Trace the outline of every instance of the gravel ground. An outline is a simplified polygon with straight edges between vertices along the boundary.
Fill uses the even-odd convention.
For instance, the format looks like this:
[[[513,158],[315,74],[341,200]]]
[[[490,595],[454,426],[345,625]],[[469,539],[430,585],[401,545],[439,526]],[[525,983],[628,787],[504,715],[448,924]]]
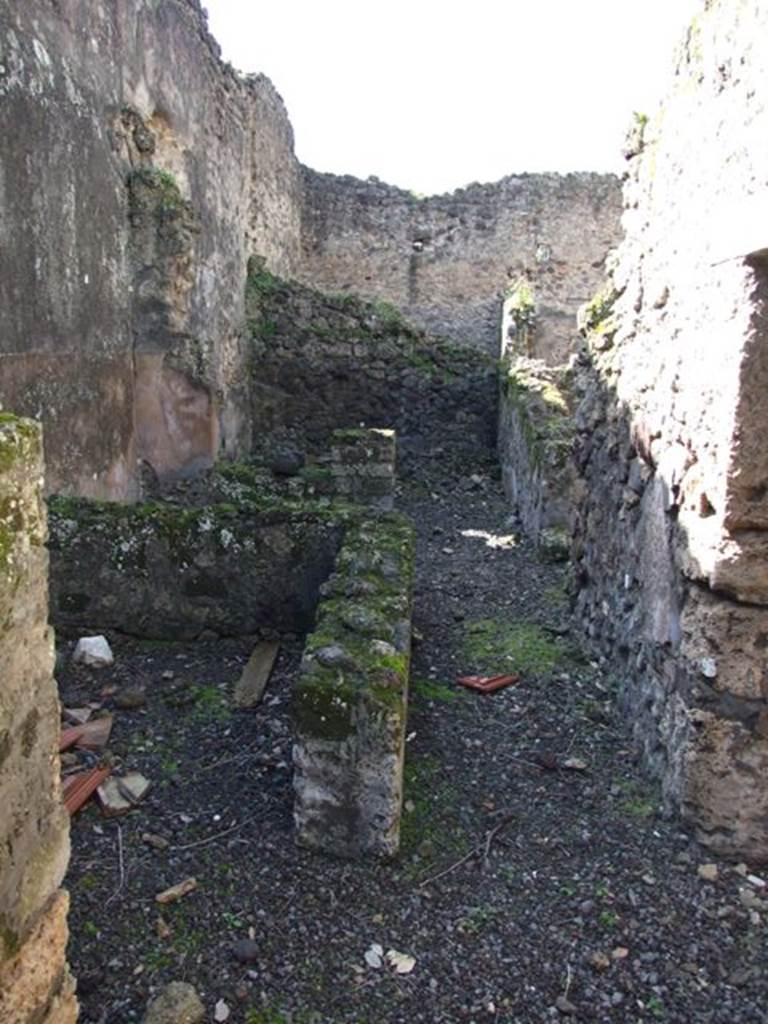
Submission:
[[[405,482],[399,507],[414,517],[419,533],[414,649],[402,853],[393,863],[347,863],[296,850],[291,833],[290,691],[302,648],[298,638],[286,638],[264,702],[254,713],[231,710],[230,690],[256,638],[182,645],[115,640],[116,666],[98,671],[71,667],[69,643],[63,643],[58,676],[62,698],[69,707],[95,700],[112,709],[137,687],[144,689],[142,706],[117,710],[110,750],[123,767],[141,770],[154,784],[148,799],[126,817],[106,820],[93,801],[72,820],[73,855],[67,883],[72,895],[70,960],[79,983],[83,1022],[119,1024],[141,1018],[148,999],[169,980],[189,980],[199,991],[212,1022],[217,1002],[226,1002],[231,1024],[395,1024],[399,1022],[538,1022],[566,1018],[607,1022],[768,1022],[766,935],[768,896],[750,867],[717,862],[659,810],[657,790],[642,775],[616,706],[611,676],[586,658],[568,621],[562,567],[540,564],[515,530],[497,484],[488,476]],[[457,673],[520,671],[521,682],[491,696],[456,688]],[[364,956],[375,943],[415,959],[410,974],[368,965]],[[176,903],[158,906],[154,895],[190,876],[198,888]],[[159,850],[142,838],[147,833],[169,843]]]

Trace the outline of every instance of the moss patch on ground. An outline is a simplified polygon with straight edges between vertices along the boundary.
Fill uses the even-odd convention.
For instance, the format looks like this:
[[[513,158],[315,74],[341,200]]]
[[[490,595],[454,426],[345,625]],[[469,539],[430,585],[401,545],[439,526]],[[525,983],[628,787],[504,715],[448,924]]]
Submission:
[[[565,661],[567,653],[564,647],[536,624],[523,620],[502,621],[488,619],[465,622],[464,646],[468,669],[485,674],[499,674],[509,672],[518,672],[523,675],[545,676],[552,673]]]
[[[469,840],[466,831],[461,827],[457,811],[458,798],[455,790],[446,777],[438,760],[427,754],[419,758],[407,758],[404,768],[404,807],[400,827],[400,855],[406,863],[405,872],[408,877],[416,879],[427,873],[437,859],[462,856],[469,849]]]

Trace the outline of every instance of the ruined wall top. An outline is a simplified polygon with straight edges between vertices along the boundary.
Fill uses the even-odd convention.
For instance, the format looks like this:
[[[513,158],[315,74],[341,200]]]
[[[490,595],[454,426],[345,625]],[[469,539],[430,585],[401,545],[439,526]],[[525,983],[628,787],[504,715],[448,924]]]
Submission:
[[[301,279],[329,291],[349,291],[394,302],[419,324],[459,342],[497,353],[501,303],[505,292],[522,277],[529,282],[537,310],[536,354],[552,362],[561,361],[573,347],[576,310],[597,289],[606,253],[618,240],[620,185],[617,177],[592,173],[511,175],[493,184],[473,184],[449,194],[423,197],[378,181],[318,173],[304,167],[303,260],[299,273]]]
[[[44,420],[48,490],[129,500],[139,496],[142,477],[190,474],[218,455],[247,452],[251,435],[243,290],[249,256],[260,256],[269,271],[332,292],[355,292],[398,305],[424,327],[497,352],[500,301],[507,286],[524,274],[536,296],[538,354],[556,361],[572,346],[574,311],[595,289],[605,253],[616,240],[619,190],[615,178],[596,175],[518,175],[492,185],[472,185],[449,196],[419,199],[398,188],[302,170],[294,155],[292,130],[281,97],[264,75],[241,76],[223,62],[198,0],[141,0],[118,4],[83,0],[0,2],[0,206],[0,405]]]

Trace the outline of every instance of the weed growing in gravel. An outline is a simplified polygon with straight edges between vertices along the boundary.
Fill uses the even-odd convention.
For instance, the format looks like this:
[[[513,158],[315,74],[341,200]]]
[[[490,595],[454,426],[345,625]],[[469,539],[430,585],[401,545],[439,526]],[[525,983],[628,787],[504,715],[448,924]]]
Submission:
[[[602,702],[592,698],[583,698],[575,702],[575,709],[582,718],[586,718],[592,723],[605,726],[611,723],[612,705],[610,702]]]
[[[604,927],[611,928],[615,927],[618,923],[619,919],[618,915],[613,911],[605,910],[600,913],[598,920]]]
[[[654,799],[654,794],[635,781],[621,778],[615,781],[614,786],[615,791],[621,791],[627,798],[622,805],[624,810],[632,816],[641,820],[647,820],[655,815],[657,808],[657,803]]]
[[[246,926],[246,922],[237,914],[231,911],[224,911],[221,916],[224,922],[229,928],[236,929],[244,929]]]
[[[190,689],[190,693],[193,700],[191,715],[195,720],[221,721],[229,717],[229,709],[227,697],[224,691],[214,684],[194,684]]]
[[[649,801],[641,799],[635,799],[625,803],[624,808],[630,814],[643,820],[652,817],[655,812],[655,806]]]
[[[245,1024],[334,1024],[334,1022],[316,1011],[309,1011],[296,1013],[292,1012],[288,1013],[272,1007],[265,1007],[261,1008],[251,1008],[246,1011]],[[357,1024],[365,1024],[362,1020]]]
[[[665,1017],[666,1013],[664,1005],[660,999],[656,996],[651,996],[646,1003],[646,1009],[658,1019],[662,1019]]]
[[[467,669],[489,673],[498,673],[509,670],[532,675],[545,675],[554,671],[564,661],[565,653],[564,648],[536,624],[523,620],[500,621],[488,619],[465,622],[464,652],[469,662]]]
[[[482,904],[470,908],[466,914],[458,921],[456,926],[458,931],[467,934],[476,934],[481,931],[498,916],[502,913],[502,909],[492,904]]]
[[[178,774],[180,770],[180,762],[173,759],[167,758],[162,760],[160,766],[162,771],[165,775],[174,776]]]
[[[410,690],[413,695],[431,701],[451,702],[457,699],[459,695],[457,691],[446,686],[427,679],[419,678],[413,678],[410,683]]]
[[[171,952],[167,948],[158,947],[147,952],[143,960],[144,969],[151,974],[159,972],[171,966],[173,959]]]
[[[435,758],[426,756],[421,758],[407,761],[404,770],[404,812],[401,820],[400,843],[401,857],[413,860],[405,868],[405,875],[410,878],[418,878],[435,858],[442,855],[460,856],[468,849],[468,840],[464,832],[459,831],[454,813],[455,791],[450,784],[439,782],[440,766]]]

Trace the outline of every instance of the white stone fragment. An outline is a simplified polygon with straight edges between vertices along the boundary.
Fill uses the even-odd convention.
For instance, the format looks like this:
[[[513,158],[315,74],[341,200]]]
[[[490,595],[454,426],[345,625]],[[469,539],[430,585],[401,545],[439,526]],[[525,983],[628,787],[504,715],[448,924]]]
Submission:
[[[88,637],[83,637],[78,640],[73,656],[73,662],[95,668],[110,667],[114,662],[114,657],[108,642],[103,635]]]
[[[699,664],[699,668],[702,674],[707,678],[714,679],[717,675],[717,665],[715,659],[711,657],[705,657],[700,659]]]
[[[380,969],[383,964],[383,947],[377,943],[373,943],[364,954],[364,958],[368,966],[375,969]]]

